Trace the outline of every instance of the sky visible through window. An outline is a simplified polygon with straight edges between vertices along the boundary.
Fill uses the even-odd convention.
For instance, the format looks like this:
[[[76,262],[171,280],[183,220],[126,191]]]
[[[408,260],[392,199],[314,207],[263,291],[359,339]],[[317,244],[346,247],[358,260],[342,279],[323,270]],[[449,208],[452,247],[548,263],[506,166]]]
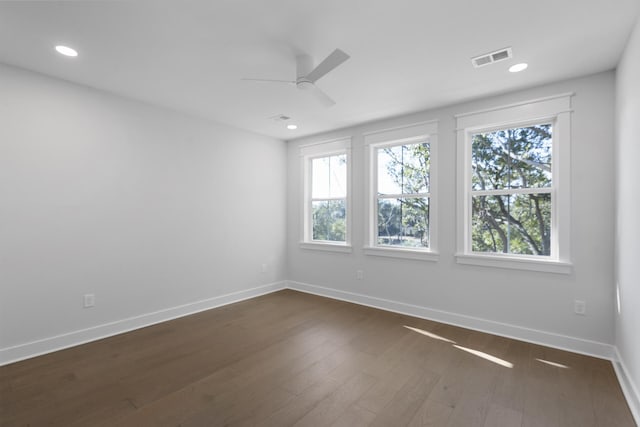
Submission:
[[[347,179],[347,173],[346,154],[337,155],[313,159],[312,162],[312,199],[342,198],[346,197]]]
[[[416,144],[409,145],[400,145],[387,148],[379,148],[377,154],[377,190],[378,194],[389,195],[397,195],[413,193],[425,193],[429,191],[426,180],[405,180],[403,168],[411,168],[415,170],[422,170],[421,160],[412,149]]]

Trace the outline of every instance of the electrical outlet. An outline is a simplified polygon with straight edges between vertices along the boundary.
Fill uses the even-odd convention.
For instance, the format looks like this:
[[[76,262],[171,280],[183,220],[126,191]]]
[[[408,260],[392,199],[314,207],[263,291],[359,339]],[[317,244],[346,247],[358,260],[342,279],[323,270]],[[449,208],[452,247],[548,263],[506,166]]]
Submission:
[[[574,303],[574,310],[575,314],[581,315],[585,315],[586,313],[586,302],[582,300],[575,300]]]
[[[266,273],[268,269],[268,266],[265,262],[261,267],[261,271],[262,273]]]
[[[357,280],[363,280],[363,270],[357,270],[356,272],[356,276]]]
[[[83,298],[83,304],[84,308],[88,308],[96,306],[95,305],[95,295],[93,294],[85,294]]]

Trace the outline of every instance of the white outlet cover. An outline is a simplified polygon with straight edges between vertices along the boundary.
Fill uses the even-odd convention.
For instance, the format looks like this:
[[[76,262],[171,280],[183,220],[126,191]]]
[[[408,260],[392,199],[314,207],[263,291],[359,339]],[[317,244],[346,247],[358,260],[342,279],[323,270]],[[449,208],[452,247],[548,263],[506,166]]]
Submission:
[[[87,308],[95,306],[95,295],[93,294],[85,294],[83,300],[84,298],[84,308]]]

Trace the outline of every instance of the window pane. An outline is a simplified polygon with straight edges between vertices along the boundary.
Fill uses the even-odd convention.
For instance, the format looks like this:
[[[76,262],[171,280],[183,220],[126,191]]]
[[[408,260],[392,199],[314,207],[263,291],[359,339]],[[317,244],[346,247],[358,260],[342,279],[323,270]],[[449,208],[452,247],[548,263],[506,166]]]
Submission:
[[[551,202],[551,194],[546,192],[541,194],[521,194],[505,196],[472,196],[472,252],[488,252],[550,256]]]
[[[381,148],[377,150],[378,156],[378,183],[377,190],[379,194],[402,194],[402,164],[400,160],[402,156],[402,146],[394,146],[396,147]]]
[[[551,166],[552,154],[552,126],[548,124],[538,125],[501,130],[473,135],[472,144],[472,190],[483,190],[517,188],[533,188],[550,187],[552,182]]]
[[[318,158],[312,160],[312,198],[321,198],[346,197],[347,170],[346,157],[345,153],[340,155],[330,156]]]
[[[313,240],[335,241],[346,242],[346,205],[345,200],[330,200],[328,201],[316,201],[312,202],[313,227]]]
[[[330,180],[329,179],[329,167],[330,161],[328,157],[324,157],[322,158],[317,158],[312,160],[312,198],[316,198],[329,197],[330,192],[329,187]]]
[[[346,197],[347,179],[347,170],[346,153],[341,155],[333,156],[330,157],[330,197]]]
[[[377,244],[382,245],[390,245],[406,247],[429,247],[429,198],[402,198],[400,199],[378,199],[378,231]]]
[[[508,206],[509,196],[474,196],[472,199],[472,251],[479,252],[508,253],[508,224],[504,214],[502,213],[501,206]]]
[[[429,180],[430,160],[429,143],[425,143],[402,145],[391,147],[377,149],[378,161],[378,194],[412,194],[429,192]]]
[[[550,255],[551,206],[551,193],[544,193],[542,194],[524,194],[514,195],[510,197],[511,209],[511,213],[514,219],[510,221],[510,252],[514,254]]]
[[[422,143],[403,146],[403,167],[404,177],[403,194],[424,193],[429,191],[429,176],[430,164],[429,143]]]

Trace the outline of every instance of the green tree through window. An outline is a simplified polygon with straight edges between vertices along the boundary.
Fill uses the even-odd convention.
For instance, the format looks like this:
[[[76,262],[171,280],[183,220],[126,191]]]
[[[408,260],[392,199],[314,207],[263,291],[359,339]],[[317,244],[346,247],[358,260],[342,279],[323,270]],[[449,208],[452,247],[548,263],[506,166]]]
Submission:
[[[377,244],[406,247],[429,247],[429,212],[430,190],[430,146],[428,142],[422,142],[411,144],[397,145],[377,148]]]
[[[472,251],[514,254],[549,256],[551,252],[552,180],[552,124],[540,124],[524,127],[520,127],[475,134],[472,138],[471,219],[471,241]]]

